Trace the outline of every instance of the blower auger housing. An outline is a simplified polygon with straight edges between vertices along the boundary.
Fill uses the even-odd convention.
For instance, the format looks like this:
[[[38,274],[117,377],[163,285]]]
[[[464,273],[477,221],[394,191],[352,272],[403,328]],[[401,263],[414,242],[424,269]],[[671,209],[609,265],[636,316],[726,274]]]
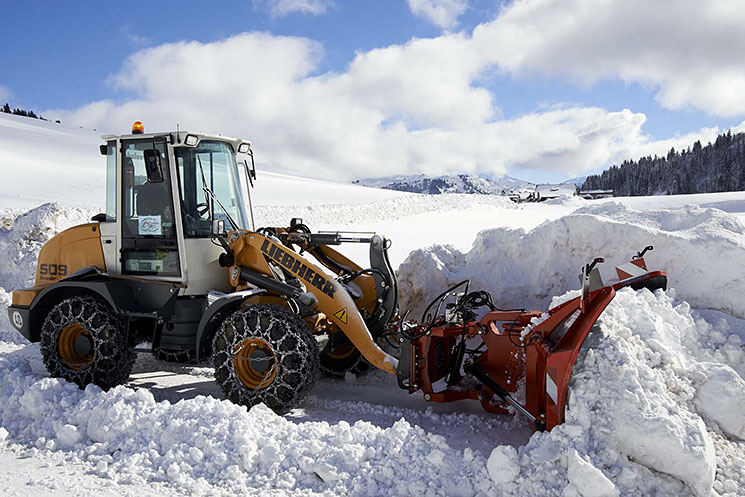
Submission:
[[[604,286],[594,262],[582,268],[582,295],[545,312],[530,310],[499,310],[485,291],[469,292],[469,282],[462,282],[439,295],[416,324],[399,314],[396,278],[387,256],[389,241],[376,233],[313,232],[299,219],[292,219],[289,227],[256,227],[250,194],[256,175],[250,143],[218,135],[184,132],[146,134],[138,121],[130,135],[106,135],[99,151],[106,156],[106,212],[94,216],[91,223],[71,228],[50,239],[40,250],[34,287],[15,291],[8,311],[11,324],[31,342],[40,342],[43,361],[52,375],[84,386],[92,382],[106,389],[126,382],[135,361],[135,351],[149,350],[159,359],[178,362],[213,360],[216,381],[231,401],[250,407],[262,402],[280,414],[301,405],[312,389],[319,371],[338,377],[377,368],[396,376],[400,386],[412,393],[421,390],[428,401],[478,400],[488,412],[505,412],[510,406],[529,418],[536,429],[550,429],[563,421],[569,377],[584,339],[619,287],[665,288],[667,277],[663,271],[648,272],[643,256],[650,246],[618,269],[619,283]],[[348,243],[368,244],[371,261],[363,268],[332,247]],[[512,397],[520,380],[526,384],[524,404]],[[477,320],[480,307],[489,311]]]

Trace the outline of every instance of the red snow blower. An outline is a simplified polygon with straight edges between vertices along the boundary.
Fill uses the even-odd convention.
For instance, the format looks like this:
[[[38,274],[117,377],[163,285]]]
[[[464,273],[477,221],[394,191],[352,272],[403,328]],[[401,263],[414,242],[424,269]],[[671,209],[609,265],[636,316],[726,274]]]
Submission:
[[[487,412],[507,413],[510,407],[528,418],[537,430],[549,430],[563,422],[571,373],[585,339],[600,315],[614,297],[616,290],[625,287],[636,289],[666,289],[668,275],[663,271],[648,271],[643,255],[654,247],[648,246],[629,262],[616,268],[619,281],[612,285],[604,285],[596,264],[604,262],[601,257],[582,267],[580,295],[545,312],[525,309],[500,310],[494,304],[490,294],[483,290],[470,292],[468,280],[458,283],[439,295],[429,304],[422,317],[422,324],[401,330],[401,349],[397,371],[398,385],[412,393],[420,389],[427,401],[446,402],[468,399],[478,400]],[[524,405],[514,397],[521,382],[525,385]],[[487,307],[489,311],[480,319],[476,319],[476,309]],[[434,307],[434,319],[429,311]]]

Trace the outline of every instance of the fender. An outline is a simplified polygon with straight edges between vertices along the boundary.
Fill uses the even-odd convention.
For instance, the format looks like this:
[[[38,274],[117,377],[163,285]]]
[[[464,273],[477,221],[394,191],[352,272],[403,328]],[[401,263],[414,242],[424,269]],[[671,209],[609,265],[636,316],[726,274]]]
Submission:
[[[267,261],[271,260],[286,271],[298,278],[316,298],[316,309],[326,315],[340,329],[367,360],[374,366],[395,376],[398,360],[381,349],[375,341],[352,298],[340,283],[329,277],[327,273],[275,239],[270,238],[254,232],[240,232],[234,231],[229,234],[229,243],[235,254],[235,264],[230,268],[231,286],[238,287],[241,283],[241,278],[247,268],[268,278],[273,278],[274,275]]]
[[[242,302],[251,297],[266,293],[265,289],[253,289],[224,294],[217,292],[210,292],[208,298],[208,302],[212,302],[206,309],[201,318],[197,329],[196,342],[196,360],[199,362],[206,359],[209,355],[211,347],[211,338],[216,330],[227,316],[239,308]]]
[[[9,318],[14,327],[31,342],[38,342],[40,338],[41,328],[49,310],[63,299],[77,295],[96,295],[104,299],[115,311],[124,316],[130,316],[158,318],[170,315],[173,311],[178,285],[158,281],[154,282],[141,279],[134,279],[118,277],[110,277],[96,268],[92,267],[82,269],[67,277],[44,287],[18,291],[26,297],[32,291],[35,295],[27,307],[16,302],[8,308]]]
[[[28,307],[12,305],[8,308],[10,320],[14,327],[26,338],[32,342],[39,342],[42,325],[49,310],[63,299],[77,295],[97,295],[101,297],[118,312],[122,314],[123,306],[135,309],[131,292],[125,280],[89,281],[73,281],[68,280],[50,284],[39,292]]]

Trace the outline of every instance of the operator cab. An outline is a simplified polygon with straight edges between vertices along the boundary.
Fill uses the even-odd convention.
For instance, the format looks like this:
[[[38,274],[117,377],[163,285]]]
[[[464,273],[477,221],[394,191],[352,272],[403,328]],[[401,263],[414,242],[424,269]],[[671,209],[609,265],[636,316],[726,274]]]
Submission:
[[[107,272],[187,284],[181,295],[204,295],[211,289],[230,289],[226,271],[216,270],[222,249],[211,241],[213,221],[220,221],[230,229],[253,229],[249,187],[256,176],[249,142],[228,137],[180,131],[169,133],[145,134],[141,123],[136,122],[131,135],[106,135],[100,151],[107,156],[106,212],[93,219],[99,221]]]

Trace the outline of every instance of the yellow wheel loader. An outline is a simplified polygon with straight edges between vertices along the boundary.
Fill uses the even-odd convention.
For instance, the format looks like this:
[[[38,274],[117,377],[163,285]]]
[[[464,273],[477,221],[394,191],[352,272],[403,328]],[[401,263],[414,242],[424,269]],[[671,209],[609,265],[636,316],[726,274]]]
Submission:
[[[667,273],[647,270],[644,256],[651,246],[637,253],[629,263],[617,267],[618,283],[605,285],[596,266],[604,260],[599,258],[581,268],[581,295],[548,310],[499,309],[485,290],[470,291],[470,281],[460,282],[434,298],[417,324],[398,316],[396,278],[387,257],[388,240],[376,234],[313,232],[297,218],[287,227],[255,227],[249,191],[256,176],[250,144],[242,140],[188,132],[145,134],[138,122],[129,136],[105,136],[101,151],[106,157],[107,179],[106,212],[95,216],[92,223],[65,230],[47,242],[40,251],[34,288],[14,291],[8,315],[13,326],[31,342],[41,342],[42,359],[51,374],[82,386],[92,383],[108,388],[126,382],[135,361],[134,345],[149,342],[155,355],[168,360],[213,360],[216,380],[231,401],[248,406],[263,403],[281,414],[303,403],[321,370],[336,376],[373,366],[395,376],[399,386],[411,393],[421,391],[428,402],[476,400],[489,412],[504,413],[511,409],[524,415],[536,429],[550,429],[563,422],[572,369],[598,318],[620,287],[665,289]],[[364,269],[331,247],[346,243],[368,243],[371,263]],[[394,358],[380,345],[391,339],[398,349]],[[524,383],[524,404],[511,396]]]
[[[297,218],[287,227],[254,227],[250,191],[256,176],[250,144],[242,140],[190,132],[144,134],[139,122],[130,135],[105,136],[101,151],[106,157],[106,212],[95,216],[91,223],[71,228],[49,240],[40,251],[35,283],[33,288],[14,291],[8,317],[15,328],[32,342],[40,342],[43,360],[50,373],[83,386],[92,383],[107,388],[126,382],[135,361],[135,345],[149,342],[156,357],[173,361],[214,360],[216,380],[231,400],[249,406],[262,402],[280,413],[299,405],[309,393],[320,370],[338,376],[375,366],[394,374],[397,361],[378,346],[398,312],[395,276],[388,260],[386,238],[373,234],[314,233]],[[331,247],[344,243],[364,243],[370,246],[370,267],[362,268]]]

